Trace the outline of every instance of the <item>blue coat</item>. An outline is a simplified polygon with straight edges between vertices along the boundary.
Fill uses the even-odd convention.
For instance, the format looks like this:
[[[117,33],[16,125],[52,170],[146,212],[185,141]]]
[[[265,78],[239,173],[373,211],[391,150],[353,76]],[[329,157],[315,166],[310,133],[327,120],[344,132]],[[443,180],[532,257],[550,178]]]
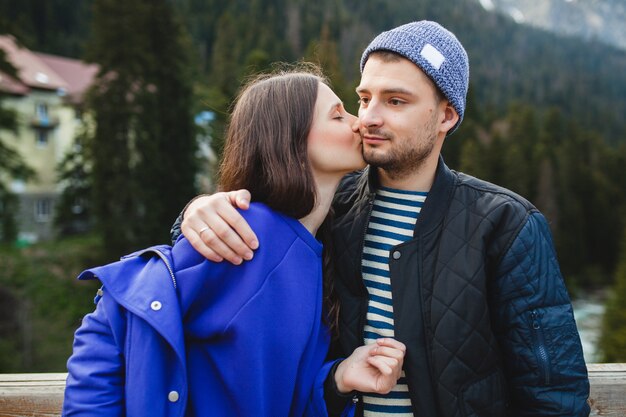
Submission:
[[[324,363],[329,343],[328,329],[322,321],[322,304],[321,245],[298,221],[275,212],[260,204],[255,204],[243,215],[266,244],[257,251],[253,260],[239,267],[224,263],[216,264],[206,260],[182,237],[173,247],[161,246],[149,248],[124,258],[119,262],[85,271],[78,279],[99,279],[103,284],[95,311],[85,317],[75,336],[74,351],[68,362],[68,375],[63,415],[116,416],[278,416],[327,415],[323,399],[323,383],[333,363]]]

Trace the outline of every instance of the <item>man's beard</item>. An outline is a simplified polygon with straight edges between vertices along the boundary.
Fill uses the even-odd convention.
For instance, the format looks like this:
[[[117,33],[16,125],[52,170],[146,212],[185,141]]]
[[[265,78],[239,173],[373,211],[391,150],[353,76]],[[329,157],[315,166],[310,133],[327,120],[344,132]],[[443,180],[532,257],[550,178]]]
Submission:
[[[379,153],[376,149],[368,149],[364,146],[362,151],[364,160],[372,166],[384,170],[387,175],[393,179],[400,179],[418,171],[422,166],[424,162],[432,153],[437,137],[434,127],[436,122],[436,118],[432,118],[421,133],[419,138],[404,138],[398,139],[389,133],[378,129],[370,130],[366,130],[367,133],[387,139],[394,145],[387,153],[383,154]]]

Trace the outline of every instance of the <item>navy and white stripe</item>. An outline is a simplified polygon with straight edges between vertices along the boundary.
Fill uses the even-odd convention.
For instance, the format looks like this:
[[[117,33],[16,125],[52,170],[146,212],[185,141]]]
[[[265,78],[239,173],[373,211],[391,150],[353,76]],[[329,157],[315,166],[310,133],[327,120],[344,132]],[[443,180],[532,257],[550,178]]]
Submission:
[[[394,323],[389,265],[390,250],[395,246],[412,238],[416,221],[428,193],[397,190],[382,187],[377,193],[365,238],[362,263],[362,276],[369,294],[367,318],[364,330],[364,344],[374,343],[378,337],[394,337]],[[406,378],[403,370],[402,376],[392,391],[385,395],[369,394],[363,396],[364,417],[381,417],[385,416],[404,417],[413,416]]]

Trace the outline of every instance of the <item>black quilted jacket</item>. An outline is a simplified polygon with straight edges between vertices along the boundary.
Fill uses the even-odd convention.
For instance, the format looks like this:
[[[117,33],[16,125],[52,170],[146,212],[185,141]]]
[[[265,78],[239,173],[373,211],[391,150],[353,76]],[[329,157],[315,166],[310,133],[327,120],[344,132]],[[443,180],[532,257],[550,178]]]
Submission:
[[[589,389],[586,368],[569,298],[558,266],[548,225],[536,208],[523,198],[507,190],[458,172],[450,171],[440,158],[435,180],[416,225],[413,239],[394,248],[389,259],[393,299],[396,338],[407,345],[405,364],[415,417],[501,416],[587,416],[590,410],[586,402]],[[367,291],[361,279],[361,257],[364,237],[376,188],[376,174],[367,170],[346,178],[340,187],[335,203],[336,220],[333,230],[333,250],[337,276],[337,289],[341,302],[338,355],[347,355],[363,343],[363,330],[367,307]],[[357,416],[363,412],[357,404]]]

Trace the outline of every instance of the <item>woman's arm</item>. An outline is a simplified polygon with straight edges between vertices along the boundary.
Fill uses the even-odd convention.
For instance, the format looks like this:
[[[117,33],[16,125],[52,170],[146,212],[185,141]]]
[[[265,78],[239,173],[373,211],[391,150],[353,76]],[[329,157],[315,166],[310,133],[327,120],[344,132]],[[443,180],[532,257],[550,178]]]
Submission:
[[[76,416],[102,416],[112,417],[125,415],[124,402],[124,371],[125,367],[123,353],[119,347],[119,340],[114,334],[113,328],[117,326],[123,326],[124,321],[115,302],[108,302],[103,298],[98,303],[95,311],[84,317],[81,327],[76,331],[72,355],[68,361],[68,371],[62,415],[67,417]],[[122,330],[116,334],[125,334]]]

